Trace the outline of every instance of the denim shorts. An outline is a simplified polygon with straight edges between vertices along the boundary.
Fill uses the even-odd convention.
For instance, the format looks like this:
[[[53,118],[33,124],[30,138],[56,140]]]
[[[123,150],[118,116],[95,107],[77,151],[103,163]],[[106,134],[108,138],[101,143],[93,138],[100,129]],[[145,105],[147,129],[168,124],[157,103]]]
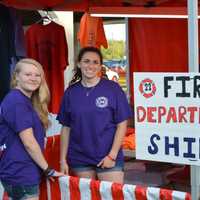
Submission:
[[[115,171],[124,171],[124,161],[122,160],[117,160],[114,167],[110,168],[104,168],[98,167],[94,165],[70,165],[70,170],[73,172],[80,172],[89,171],[93,170],[91,171],[96,171],[96,173],[110,172]]]
[[[38,197],[39,195],[39,185],[22,186],[15,186],[8,184],[3,181],[1,182],[4,188],[4,189],[7,193],[10,199],[11,198],[13,200],[25,200],[32,197]]]

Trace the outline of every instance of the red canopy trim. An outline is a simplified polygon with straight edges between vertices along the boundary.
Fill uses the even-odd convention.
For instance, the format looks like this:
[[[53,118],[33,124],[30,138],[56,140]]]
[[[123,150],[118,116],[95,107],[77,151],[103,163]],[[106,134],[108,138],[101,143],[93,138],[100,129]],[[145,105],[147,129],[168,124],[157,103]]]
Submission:
[[[149,14],[160,15],[187,15],[187,8],[185,7],[173,7],[167,6],[169,7],[91,7],[89,10],[90,13],[95,14],[146,14],[151,15]]]
[[[46,0],[36,0],[32,1],[22,0],[2,0],[1,3],[5,4],[3,5],[14,7],[20,9],[26,9],[30,10],[43,9],[51,8],[53,10],[78,11],[86,11],[88,10],[90,6],[121,6],[122,4],[122,0],[50,0],[52,1]]]
[[[5,5],[13,7],[20,9],[36,10],[41,9],[45,9],[50,8],[53,10],[74,11],[87,11],[90,9],[94,9],[94,7],[101,7],[101,9],[107,8],[105,9],[110,13],[111,13],[115,12],[116,14],[121,12],[125,13],[129,10],[134,8],[137,7],[141,7],[142,10],[146,7],[145,11],[150,10],[152,10],[149,12],[153,12],[155,8],[159,9],[163,6],[176,7],[186,7],[187,5],[187,0],[156,0],[152,1],[146,0],[96,0],[44,0],[35,0],[31,1],[23,0],[1,0],[0,3],[2,3]],[[116,8],[114,12],[113,7],[118,7]]]

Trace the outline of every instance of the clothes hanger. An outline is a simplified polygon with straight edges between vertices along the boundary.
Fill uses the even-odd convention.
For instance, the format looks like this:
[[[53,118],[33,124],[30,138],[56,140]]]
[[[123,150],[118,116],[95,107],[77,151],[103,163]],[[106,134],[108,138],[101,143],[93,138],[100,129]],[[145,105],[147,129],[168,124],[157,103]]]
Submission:
[[[46,13],[43,17],[42,15],[41,17],[38,21],[34,22],[37,24],[41,24],[46,25],[52,22],[53,20],[53,19],[49,14],[48,10],[44,10],[46,11]]]

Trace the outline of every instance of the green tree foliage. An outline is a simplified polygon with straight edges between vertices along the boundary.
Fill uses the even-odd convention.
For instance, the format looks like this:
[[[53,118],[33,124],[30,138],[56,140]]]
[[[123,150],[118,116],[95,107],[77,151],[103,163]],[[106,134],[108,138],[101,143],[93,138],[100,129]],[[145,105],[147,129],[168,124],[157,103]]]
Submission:
[[[125,54],[125,42],[122,40],[109,40],[108,43],[108,48],[106,49],[102,47],[101,49],[102,55],[103,53],[103,58],[106,60],[119,59],[123,59]]]

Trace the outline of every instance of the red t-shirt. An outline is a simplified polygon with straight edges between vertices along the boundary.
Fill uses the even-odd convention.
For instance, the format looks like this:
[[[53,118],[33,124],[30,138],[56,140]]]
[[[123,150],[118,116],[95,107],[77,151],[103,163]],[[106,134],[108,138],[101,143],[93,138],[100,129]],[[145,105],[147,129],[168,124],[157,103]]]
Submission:
[[[64,92],[64,71],[68,63],[68,50],[67,43],[65,35],[64,27],[53,22],[52,22],[47,25],[35,24],[28,29],[26,33],[26,37],[27,53],[28,57],[35,59],[42,64],[44,69],[47,82],[50,90],[51,96],[51,101],[49,107],[49,111],[53,113],[57,113],[59,109],[61,99]]]

